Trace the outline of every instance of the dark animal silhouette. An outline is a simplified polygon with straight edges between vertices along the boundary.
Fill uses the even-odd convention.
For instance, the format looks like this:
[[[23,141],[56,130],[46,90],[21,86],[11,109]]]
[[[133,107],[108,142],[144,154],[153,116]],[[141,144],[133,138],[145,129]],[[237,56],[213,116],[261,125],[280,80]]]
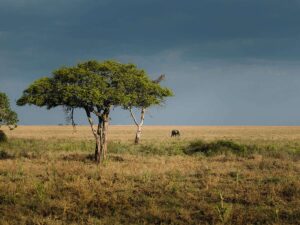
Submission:
[[[179,130],[172,130],[171,133],[171,137],[175,137],[178,136],[179,138],[180,134]]]

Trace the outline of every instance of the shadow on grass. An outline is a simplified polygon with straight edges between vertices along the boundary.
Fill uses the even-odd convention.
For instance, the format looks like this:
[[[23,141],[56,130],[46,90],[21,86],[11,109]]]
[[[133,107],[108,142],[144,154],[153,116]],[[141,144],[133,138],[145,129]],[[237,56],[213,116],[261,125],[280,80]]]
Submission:
[[[78,153],[73,153],[75,154],[71,154],[63,155],[61,158],[62,160],[69,161],[86,162],[84,163],[93,162],[93,163],[95,162],[94,158],[94,154]],[[123,157],[116,155],[108,155],[108,160],[117,162],[121,162],[125,161]]]
[[[254,153],[259,151],[259,148],[255,145],[251,145],[239,144],[232,141],[226,140],[221,140],[210,142],[208,143],[201,140],[196,140],[198,141],[191,142],[187,148],[183,151],[188,155],[192,155],[198,153],[204,154],[206,156],[211,156],[221,154],[231,153],[236,155],[243,156],[247,156]]]
[[[71,154],[63,155],[62,158],[61,156],[62,160],[69,161],[74,161],[89,162],[93,162],[94,160],[94,156],[93,154],[79,153],[75,153]]]
[[[4,150],[0,150],[0,160],[12,159],[16,158],[14,156],[8,153]]]

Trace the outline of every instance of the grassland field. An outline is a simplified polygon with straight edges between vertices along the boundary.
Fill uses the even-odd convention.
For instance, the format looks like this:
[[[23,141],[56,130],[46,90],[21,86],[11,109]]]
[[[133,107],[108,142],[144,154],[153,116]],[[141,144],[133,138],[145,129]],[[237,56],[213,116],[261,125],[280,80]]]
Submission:
[[[300,127],[261,127],[165,126],[144,126],[141,144],[133,145],[135,126],[110,126],[109,134],[108,159],[99,166],[92,161],[94,143],[89,126],[77,126],[75,133],[71,126],[20,126],[12,132],[6,128],[1,128],[8,135],[8,141],[0,144],[0,224],[210,224],[300,224]],[[171,129],[179,129],[182,137],[170,138]]]

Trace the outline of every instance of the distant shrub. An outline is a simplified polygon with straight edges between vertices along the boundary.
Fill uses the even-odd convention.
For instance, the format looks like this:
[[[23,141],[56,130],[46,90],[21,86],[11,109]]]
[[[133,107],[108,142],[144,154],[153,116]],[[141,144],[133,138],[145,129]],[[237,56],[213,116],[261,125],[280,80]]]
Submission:
[[[207,156],[218,155],[216,154],[232,153],[238,155],[248,155],[255,152],[255,151],[259,149],[255,146],[245,145],[236,143],[232,141],[226,140],[220,140],[208,143],[201,140],[197,140],[190,143],[184,152],[190,155],[190,154],[201,153]]]
[[[13,158],[12,156],[5,151],[4,150],[0,150],[0,160],[8,159]]]
[[[3,142],[7,142],[7,137],[5,133],[1,130],[0,131],[0,143]]]
[[[211,142],[205,142],[201,140],[197,140],[189,143],[187,142],[176,142],[154,143],[148,142],[138,145],[132,145],[124,143],[118,142],[110,142],[108,146],[110,153],[128,153],[133,154],[156,155],[184,155],[182,154],[192,155],[198,153],[200,153],[206,156],[211,156],[221,154],[232,154],[240,156],[247,156],[260,150],[258,146],[254,145],[249,145],[241,144],[228,140],[219,140]]]

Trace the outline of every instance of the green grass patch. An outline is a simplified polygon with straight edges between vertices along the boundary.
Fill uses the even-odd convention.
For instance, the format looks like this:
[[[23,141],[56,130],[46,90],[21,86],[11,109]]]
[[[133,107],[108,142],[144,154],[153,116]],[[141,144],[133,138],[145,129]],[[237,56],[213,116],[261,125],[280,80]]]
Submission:
[[[109,142],[108,149],[109,153],[107,161],[99,166],[92,161],[95,145],[93,140],[36,140],[11,138],[0,146],[0,224],[240,224],[300,224],[300,193],[299,168],[297,160],[299,153],[299,146],[291,142],[286,145],[274,143],[269,145],[257,143],[242,143],[225,140],[207,142],[200,140],[191,141],[179,140],[171,140],[163,142],[154,142],[146,141],[138,145],[126,142]]]
[[[205,142],[201,140],[197,140],[190,143],[188,147],[185,149],[185,153],[189,155],[195,154],[198,153],[202,154],[206,156],[212,156],[220,154],[226,154],[230,153],[241,156],[247,156],[256,152],[259,150],[259,147],[255,145],[250,145],[240,144],[232,141],[226,140],[221,140],[210,142]]]
[[[281,159],[289,158],[295,160],[300,160],[300,146],[297,144],[289,143],[285,145],[273,144],[240,143],[229,140],[219,140],[208,142],[201,140],[188,141],[180,140],[171,140],[173,141],[157,142],[146,141],[138,145],[132,143],[116,141],[110,142],[108,144],[108,153],[121,154],[141,155],[150,156],[154,155],[161,156],[186,155],[194,156],[199,154],[208,157],[225,154],[226,155],[235,155],[241,157],[248,157],[253,154],[259,154],[270,157]],[[49,154],[72,153],[79,153],[77,152],[92,154],[94,153],[95,145],[94,140],[85,140],[53,139],[49,140],[21,139],[12,138],[5,142],[0,143],[0,150],[2,159],[11,157],[40,158]]]

